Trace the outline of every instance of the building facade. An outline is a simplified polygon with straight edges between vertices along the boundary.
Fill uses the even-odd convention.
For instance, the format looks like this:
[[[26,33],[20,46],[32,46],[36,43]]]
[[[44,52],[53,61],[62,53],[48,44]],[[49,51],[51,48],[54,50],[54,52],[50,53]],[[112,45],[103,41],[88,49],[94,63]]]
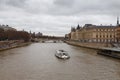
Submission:
[[[114,25],[100,25],[86,24],[82,27],[81,28],[78,24],[77,28],[71,28],[71,32],[69,34],[69,39],[72,40],[82,42],[90,42],[105,43],[115,43],[120,42],[120,31],[119,18],[117,18],[117,25],[113,26]]]
[[[116,30],[116,39],[119,44],[120,42],[120,25],[118,25],[115,30]]]

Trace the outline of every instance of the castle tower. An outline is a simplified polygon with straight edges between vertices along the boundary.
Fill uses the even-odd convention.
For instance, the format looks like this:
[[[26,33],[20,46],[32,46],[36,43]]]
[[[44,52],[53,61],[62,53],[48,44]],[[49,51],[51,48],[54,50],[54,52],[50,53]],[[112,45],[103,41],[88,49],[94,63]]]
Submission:
[[[117,17],[117,27],[119,24],[119,17]]]
[[[79,31],[80,28],[79,23],[76,29],[78,29]]]

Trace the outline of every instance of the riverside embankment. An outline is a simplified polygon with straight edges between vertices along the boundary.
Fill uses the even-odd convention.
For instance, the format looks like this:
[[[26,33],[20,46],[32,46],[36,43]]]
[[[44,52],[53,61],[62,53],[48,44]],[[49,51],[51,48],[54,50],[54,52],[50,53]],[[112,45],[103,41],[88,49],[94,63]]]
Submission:
[[[90,43],[84,42],[72,41],[64,41],[67,43],[73,45],[82,47],[95,49],[99,49],[103,47],[107,47],[105,48],[110,47],[108,48],[112,47],[111,44],[105,43],[107,44],[103,43]]]
[[[13,40],[9,41],[0,41],[0,51],[6,50],[19,47],[25,46],[31,43],[32,42],[25,42],[22,40]]]
[[[104,55],[116,58],[120,59],[120,48],[115,48],[110,45],[112,44],[109,44],[105,43],[107,44],[103,43],[83,43],[75,41],[67,41],[65,42],[71,45],[82,47],[94,49],[98,50],[98,52],[101,51],[106,51],[104,54],[103,52],[100,54]],[[109,52],[110,52],[110,53],[109,54]]]

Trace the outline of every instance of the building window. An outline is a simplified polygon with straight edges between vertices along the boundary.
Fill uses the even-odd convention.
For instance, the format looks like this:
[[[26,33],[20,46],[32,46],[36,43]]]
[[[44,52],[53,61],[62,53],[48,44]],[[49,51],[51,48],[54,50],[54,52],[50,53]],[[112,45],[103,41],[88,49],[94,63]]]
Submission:
[[[100,42],[100,39],[98,39],[98,42]]]
[[[104,42],[107,42],[106,38]]]
[[[98,35],[96,35],[96,38],[98,38]]]
[[[107,37],[108,39],[108,34]]]
[[[110,35],[110,39],[112,36],[113,35]]]
[[[103,42],[103,39],[101,39],[101,42]]]

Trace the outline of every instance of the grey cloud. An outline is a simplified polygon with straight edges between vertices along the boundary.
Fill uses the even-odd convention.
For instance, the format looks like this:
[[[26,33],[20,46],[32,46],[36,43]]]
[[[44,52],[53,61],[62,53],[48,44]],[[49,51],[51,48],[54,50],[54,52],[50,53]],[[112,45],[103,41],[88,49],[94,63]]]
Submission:
[[[0,0],[0,4],[2,4],[6,2],[5,0]]]
[[[71,26],[75,26],[78,24],[83,25],[87,23],[98,24],[116,24],[116,16],[120,15],[120,0],[0,0],[0,24],[6,24],[10,25],[19,30],[20,30],[24,29],[28,31],[30,30],[34,32],[42,32],[46,34],[63,35],[66,33],[68,33],[71,27]]]
[[[24,6],[26,0],[6,0],[6,4],[9,5],[17,7],[21,7]]]
[[[26,1],[28,0],[0,0],[0,10],[10,10],[12,8],[22,8],[23,9],[26,4]]]
[[[54,3],[55,5],[59,6],[63,6],[64,7],[65,6],[70,8],[73,4],[74,4],[75,0],[55,0]]]
[[[49,14],[58,15],[70,15],[85,14],[110,14],[108,15],[115,14],[120,14],[120,10],[119,9],[120,5],[120,1],[118,0],[91,0],[93,1],[89,0],[55,0],[54,3],[54,4],[49,11],[51,13]]]

